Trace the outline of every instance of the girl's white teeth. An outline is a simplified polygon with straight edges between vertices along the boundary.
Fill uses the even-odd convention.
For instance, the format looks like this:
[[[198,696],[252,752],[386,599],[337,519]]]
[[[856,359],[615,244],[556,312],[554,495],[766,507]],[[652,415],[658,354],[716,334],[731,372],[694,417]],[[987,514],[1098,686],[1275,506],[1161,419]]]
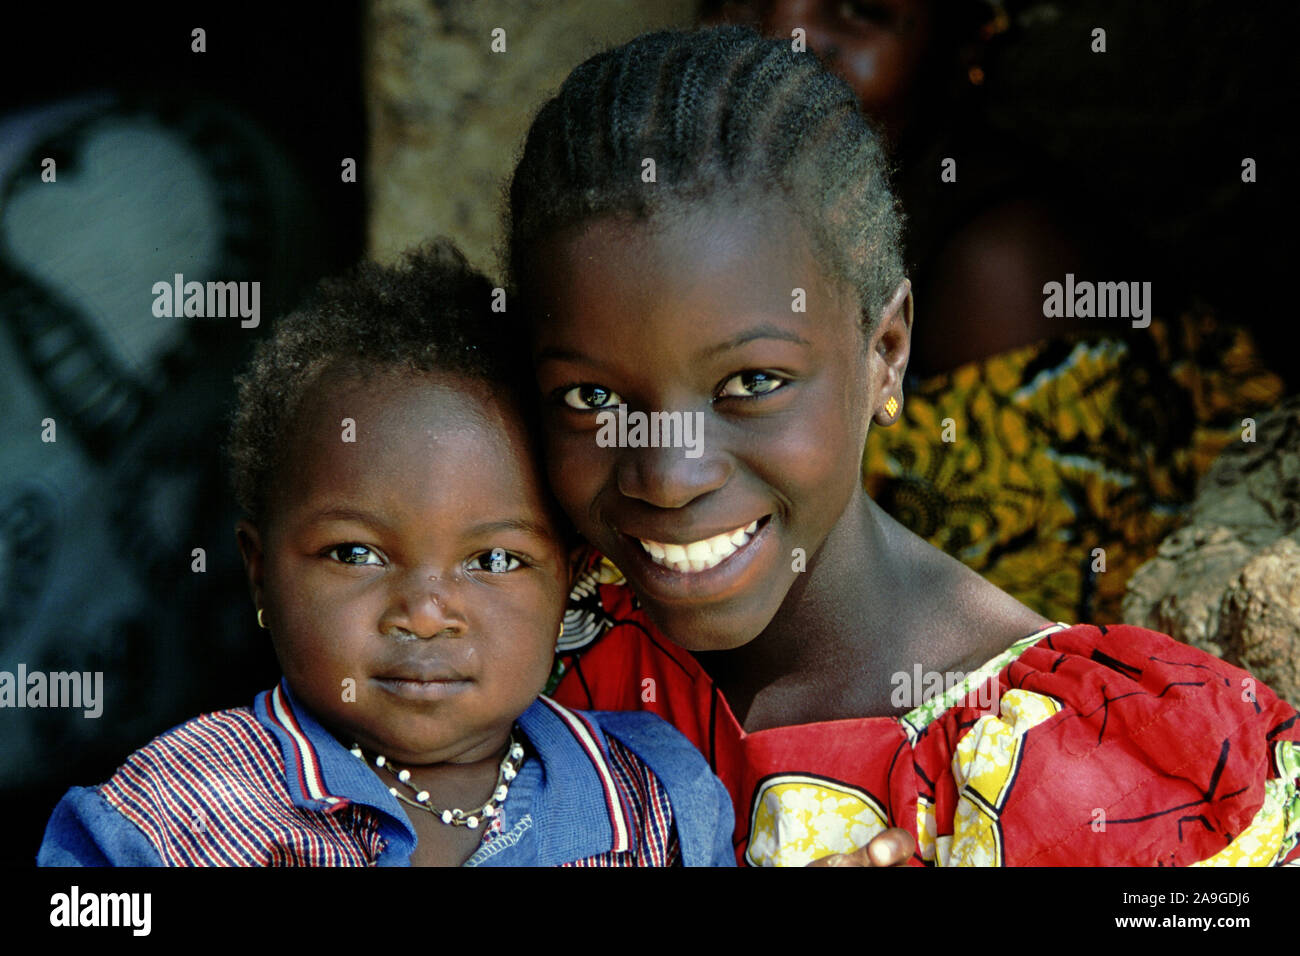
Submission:
[[[711,553],[710,557],[720,558],[724,558],[738,550],[738,546],[732,542],[729,535],[720,535],[708,540]]]
[[[754,521],[744,528],[685,545],[670,544],[638,539],[653,561],[680,573],[696,573],[713,568],[748,543],[758,526],[758,522]]]

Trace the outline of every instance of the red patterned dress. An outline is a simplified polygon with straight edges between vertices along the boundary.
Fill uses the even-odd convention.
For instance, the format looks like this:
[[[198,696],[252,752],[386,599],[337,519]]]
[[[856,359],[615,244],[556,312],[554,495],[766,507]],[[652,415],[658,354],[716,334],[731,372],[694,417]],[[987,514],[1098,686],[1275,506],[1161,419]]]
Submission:
[[[1055,625],[1020,640],[977,671],[903,716],[850,719],[745,732],[696,658],[658,633],[613,565],[594,556],[584,566],[570,600],[553,686],[553,697],[572,707],[602,710],[649,709],[671,722],[701,750],[729,789],[736,812],[734,842],[739,863],[754,865],[802,865],[828,854],[855,849],[888,826],[904,827],[917,838],[916,865],[1299,865],[1300,853],[1300,721],[1294,709],[1244,671],[1158,633],[1132,626]]]

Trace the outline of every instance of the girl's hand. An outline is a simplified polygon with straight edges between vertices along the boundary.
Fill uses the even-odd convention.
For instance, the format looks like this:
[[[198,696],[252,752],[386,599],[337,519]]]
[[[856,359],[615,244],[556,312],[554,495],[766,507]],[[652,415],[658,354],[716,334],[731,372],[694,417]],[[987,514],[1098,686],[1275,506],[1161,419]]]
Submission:
[[[812,867],[881,867],[906,865],[916,851],[916,841],[906,829],[892,828],[879,834],[862,847],[848,853],[831,854],[806,865]]]

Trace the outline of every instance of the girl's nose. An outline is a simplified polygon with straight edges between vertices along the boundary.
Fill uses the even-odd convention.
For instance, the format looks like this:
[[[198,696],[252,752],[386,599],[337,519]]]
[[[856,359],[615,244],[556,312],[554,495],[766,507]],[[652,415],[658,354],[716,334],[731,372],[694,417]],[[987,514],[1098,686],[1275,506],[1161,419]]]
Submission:
[[[467,622],[461,608],[460,598],[462,579],[459,572],[443,576],[432,575],[426,570],[409,572],[395,589],[380,622],[381,633],[399,636],[409,635],[425,639],[437,636],[461,636],[467,630]]]
[[[731,469],[725,457],[707,454],[707,445],[699,458],[689,458],[681,447],[651,447],[622,449],[616,472],[617,487],[622,494],[660,508],[682,508],[703,496],[724,486],[730,477]]]

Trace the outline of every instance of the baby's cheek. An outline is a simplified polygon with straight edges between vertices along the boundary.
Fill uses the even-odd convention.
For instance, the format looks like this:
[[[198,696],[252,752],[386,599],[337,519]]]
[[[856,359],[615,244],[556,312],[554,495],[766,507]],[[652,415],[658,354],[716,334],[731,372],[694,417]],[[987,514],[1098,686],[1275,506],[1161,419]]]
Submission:
[[[362,698],[370,689],[359,669],[347,667],[346,662],[334,658],[318,649],[300,642],[277,642],[277,653],[280,659],[284,676],[295,695],[316,714],[328,718],[344,708],[344,701],[352,702]]]
[[[492,690],[493,710],[504,716],[515,717],[523,713],[543,690],[553,664],[553,652],[551,648],[533,642],[528,647],[515,649],[508,654],[493,661],[489,681]]]
[[[328,590],[303,588],[284,595],[271,618],[272,636],[284,672],[301,683],[317,688],[325,696],[338,698],[345,680],[351,679],[356,686],[363,683],[368,639],[375,633],[376,624],[367,609],[331,599]]]
[[[482,647],[483,665],[510,682],[529,688],[535,686],[530,693],[535,696],[545,682],[553,665],[559,625],[552,632],[544,621],[558,620],[561,604],[557,603],[558,593],[553,594],[548,591],[544,594],[535,592],[515,600],[502,596],[488,627],[493,639]]]

